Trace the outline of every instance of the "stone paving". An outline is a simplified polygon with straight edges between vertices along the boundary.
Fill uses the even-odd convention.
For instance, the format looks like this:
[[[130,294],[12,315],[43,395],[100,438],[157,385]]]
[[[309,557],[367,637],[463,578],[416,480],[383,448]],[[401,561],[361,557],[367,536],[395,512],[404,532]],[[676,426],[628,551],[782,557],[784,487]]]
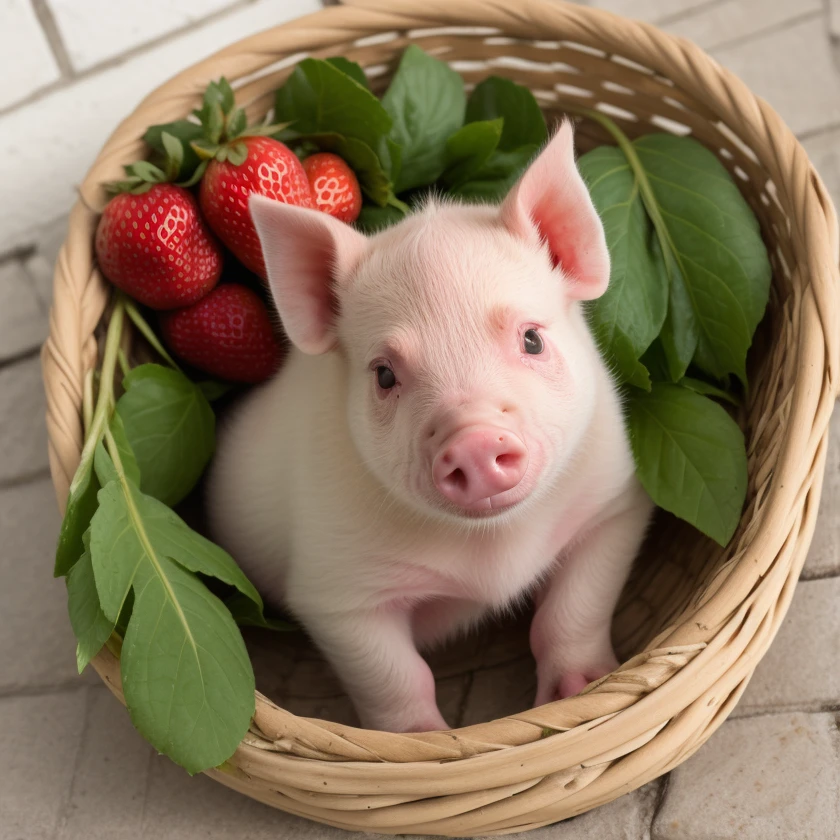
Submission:
[[[200,838],[340,838],[346,834],[276,812],[231,792],[204,777],[191,778],[153,751],[134,731],[120,706],[91,673],[77,677],[63,585],[50,579],[51,562],[59,521],[48,473],[38,351],[47,331],[51,273],[77,183],[107,133],[147,91],[183,66],[246,34],[317,8],[317,0],[150,0],[140,4],[118,4],[105,0],[1,0],[0,11],[0,178],[4,197],[0,217],[0,559],[0,840],[138,840],[152,835],[173,840]],[[729,840],[833,840],[840,837],[840,610],[840,413],[835,415],[821,513],[810,554],[788,616],[732,717],[697,754],[666,777],[596,811],[532,833],[533,840]],[[835,199],[840,199],[840,0],[591,0],[591,4],[648,20],[697,42],[777,107],[801,139]]]

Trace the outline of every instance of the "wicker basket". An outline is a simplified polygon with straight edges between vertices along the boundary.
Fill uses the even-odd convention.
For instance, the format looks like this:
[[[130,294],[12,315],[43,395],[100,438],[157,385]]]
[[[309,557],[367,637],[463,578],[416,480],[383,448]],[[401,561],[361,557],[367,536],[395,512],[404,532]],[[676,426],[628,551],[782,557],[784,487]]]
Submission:
[[[57,267],[50,336],[43,353],[52,476],[61,507],[80,456],[83,377],[95,362],[109,289],[92,261],[93,232],[105,197],[99,184],[120,175],[120,166],[145,153],[140,137],[147,125],[180,118],[195,107],[207,82],[223,74],[233,82],[251,117],[264,115],[275,90],[302,55],[347,55],[366,67],[380,92],[409,41],[449,61],[471,85],[490,73],[506,75],[532,88],[552,121],[563,113],[563,103],[603,107],[632,136],[658,130],[689,132],[722,158],[761,221],[774,269],[770,307],[750,355],[751,396],[740,420],[747,436],[750,477],[746,512],[726,551],[663,515],[621,600],[613,632],[624,666],[579,696],[526,711],[520,696],[508,716],[443,733],[394,735],[317,719],[316,705],[297,702],[298,717],[258,693],[253,728],[230,761],[210,774],[223,783],[278,808],[347,829],[460,836],[520,831],[570,817],[624,794],[678,765],[698,748],[728,716],[784,617],[811,538],[818,506],[838,366],[838,232],[834,209],[806,154],[776,113],[695,46],[645,25],[579,6],[544,0],[353,0],[240,42],[186,71],[148,96],[114,132],[82,184]],[[524,634],[503,632],[450,656],[449,667],[461,675],[506,657],[529,663]],[[118,661],[104,649],[93,665],[121,699]],[[592,123],[581,122],[576,135],[580,151],[610,140]],[[312,661],[310,680],[332,680],[322,665]]]

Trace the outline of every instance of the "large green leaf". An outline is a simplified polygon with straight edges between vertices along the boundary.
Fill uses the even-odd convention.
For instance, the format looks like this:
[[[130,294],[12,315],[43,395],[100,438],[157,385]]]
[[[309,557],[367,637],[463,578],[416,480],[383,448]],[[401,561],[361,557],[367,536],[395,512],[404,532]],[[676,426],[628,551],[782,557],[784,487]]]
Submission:
[[[126,437],[139,465],[141,490],[169,505],[175,505],[191,491],[202,474],[214,451],[215,445],[215,416],[201,388],[178,371],[155,364],[145,364],[131,370],[122,382],[126,391],[117,404],[117,414],[124,425]]]
[[[594,333],[606,357],[616,359],[621,370],[630,369],[660,332],[666,315],[668,299],[667,279],[658,271],[650,247],[655,235],[640,195],[638,183],[624,154],[618,148],[605,146],[596,149],[580,158],[578,165],[603,224],[610,256],[611,269],[609,286],[605,294],[591,304],[588,311]],[[631,358],[625,358],[629,349]]]
[[[90,554],[101,610],[109,622],[116,622],[131,591],[135,598],[120,657],[123,688],[132,720],[140,732],[159,750],[194,774],[228,759],[247,730],[254,707],[254,676],[242,638],[228,610],[193,573],[208,575],[236,588],[262,609],[259,595],[226,552],[192,531],[171,509],[141,491],[127,478],[120,464],[113,464],[101,446],[96,452],[96,469],[103,486],[99,493],[99,507],[91,522]]]
[[[739,401],[731,394],[727,391],[717,386],[702,380],[687,376],[680,379],[677,384],[698,394],[721,400],[735,406],[739,405]]]
[[[619,329],[614,331],[608,351],[601,345],[602,354],[611,370],[619,382],[625,383],[647,391],[651,390],[651,374],[644,359],[639,360],[631,342]]]
[[[499,144],[503,126],[503,119],[480,121],[466,124],[449,137],[446,142],[445,155],[446,168],[442,178],[443,183],[451,187],[455,187],[469,180],[485,165]]]
[[[392,126],[391,118],[375,95],[332,64],[324,60],[308,58],[299,63],[284,85],[277,91],[275,99],[275,121],[291,123],[290,130],[303,135],[330,132],[360,140],[378,152]]]
[[[513,151],[524,146],[540,146],[547,140],[547,130],[544,116],[537,102],[529,89],[502,77],[489,77],[476,86],[469,98],[466,111],[466,123],[502,118],[505,122],[498,147],[503,151]]]
[[[503,200],[525,170],[537,151],[537,146],[525,146],[513,151],[503,151],[498,149],[491,154],[487,161],[470,180],[451,190],[451,194],[469,202],[482,203],[497,203]]]
[[[103,646],[114,629],[114,622],[109,620],[102,611],[96,587],[89,547],[89,531],[84,536],[85,549],[83,554],[67,575],[68,606],[71,625],[77,640],[77,666],[80,674]]]
[[[696,322],[697,344],[693,360],[701,369],[719,379],[731,373],[745,380],[745,359],[755,329],[763,315],[768,298],[771,269],[755,216],[718,159],[694,139],[655,133],[638,139],[632,144],[646,173],[667,232],[665,260],[673,258],[670,319],[674,323],[666,329],[663,340],[672,374],[684,373],[683,361],[691,341],[692,320],[688,314],[687,302]],[[685,293],[673,283],[675,271],[683,281]]]
[[[464,123],[466,99],[462,77],[445,63],[430,56],[412,43],[404,52],[397,71],[381,103],[393,120],[393,128],[390,136],[402,149],[401,163],[395,189],[397,193],[430,184],[439,178],[445,167],[446,140]]]
[[[326,59],[327,62],[341,71],[362,86],[369,89],[369,82],[363,69],[359,64],[344,57],[337,56]]]
[[[374,234],[388,227],[401,221],[405,218],[405,213],[396,207],[392,206],[387,206],[381,207],[370,205],[364,205],[358,218],[355,223],[356,227],[363,232],[367,234]]]
[[[83,451],[81,460],[70,486],[66,510],[61,526],[56,553],[54,577],[65,576],[84,553],[83,536],[90,524],[91,519],[97,507],[97,493],[99,489],[99,483],[93,470],[93,464],[96,441],[88,441]]]
[[[722,545],[726,545],[737,527],[745,499],[747,483],[747,465],[743,435],[737,425],[721,406],[704,396],[673,384],[655,383],[650,394],[633,389],[629,401],[629,431],[639,479],[656,504],[690,523]]]
[[[284,632],[299,629],[296,625],[284,620],[266,617],[261,609],[250,599],[240,593],[236,593],[224,601],[225,606],[231,614],[235,622],[241,626],[250,626]]]

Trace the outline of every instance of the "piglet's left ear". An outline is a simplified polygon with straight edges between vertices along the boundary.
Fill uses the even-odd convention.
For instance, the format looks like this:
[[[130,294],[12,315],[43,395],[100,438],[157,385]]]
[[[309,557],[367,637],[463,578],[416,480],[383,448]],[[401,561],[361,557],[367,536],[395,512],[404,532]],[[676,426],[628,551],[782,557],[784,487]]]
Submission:
[[[568,294],[579,300],[595,299],[606,291],[610,270],[609,256],[603,228],[574,160],[572,123],[565,120],[552,139],[510,192],[500,210],[502,223],[512,232],[528,241],[545,241],[554,259],[568,278]]]

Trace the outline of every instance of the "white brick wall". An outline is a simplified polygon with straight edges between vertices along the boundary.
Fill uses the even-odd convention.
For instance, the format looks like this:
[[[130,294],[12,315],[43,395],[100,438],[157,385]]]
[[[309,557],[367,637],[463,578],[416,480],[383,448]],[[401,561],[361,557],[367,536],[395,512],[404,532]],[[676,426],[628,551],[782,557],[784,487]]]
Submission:
[[[42,226],[67,214],[75,197],[74,190],[112,130],[148,92],[186,67],[241,38],[319,9],[320,0],[241,0],[207,21],[197,21],[174,37],[130,54],[125,61],[67,79],[47,94],[0,115],[0,182],[3,186],[0,207],[0,255],[36,241]],[[227,0],[51,0],[61,37],[83,61],[92,62],[106,56],[108,37],[118,31],[124,48],[137,47],[148,32],[137,29],[137,10],[167,20],[171,27],[182,26],[197,15],[200,5],[211,9],[230,5]],[[22,43],[30,29],[15,22],[14,32],[7,36],[6,15],[9,10],[32,12],[28,0],[0,0],[0,74],[5,69],[14,83],[4,87],[25,87],[26,78],[17,65],[6,68],[2,51],[4,38]],[[59,27],[70,18],[57,14],[62,6],[73,10],[73,24],[66,32]],[[59,77],[55,75],[30,86],[29,91]],[[21,21],[36,21],[20,14]],[[34,32],[47,44],[38,28]],[[39,42],[25,48],[33,51]],[[82,23],[82,13],[89,17]]]
[[[0,80],[0,111],[27,97],[42,87],[58,80],[60,75],[58,66],[29,0],[0,0]]]
[[[60,31],[71,63],[75,70],[85,70],[103,61],[125,53],[169,33],[200,22],[209,15],[236,4],[236,0],[145,0],[141,3],[109,0],[47,0]]]

